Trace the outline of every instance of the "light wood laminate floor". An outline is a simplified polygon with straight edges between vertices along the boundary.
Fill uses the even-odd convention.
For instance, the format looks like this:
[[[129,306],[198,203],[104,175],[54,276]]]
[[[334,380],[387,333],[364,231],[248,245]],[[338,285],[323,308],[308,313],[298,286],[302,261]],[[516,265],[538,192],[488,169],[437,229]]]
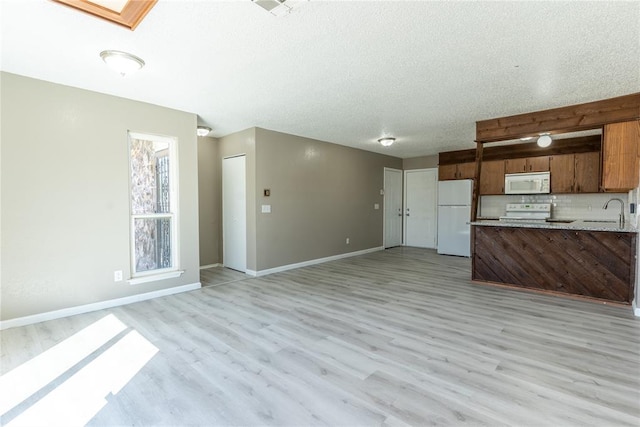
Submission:
[[[247,279],[249,277],[244,273],[227,268],[219,266],[200,270],[200,280],[203,287],[210,286],[218,286]]]
[[[112,309],[2,331],[2,374],[71,341],[72,337],[113,314],[125,327],[112,338],[65,371],[54,373],[50,383],[5,413],[1,423],[20,423],[32,408],[96,363],[134,332],[158,350],[128,381],[99,394],[104,400],[89,425],[326,425],[371,426],[383,425],[640,426],[640,324],[630,309],[471,284],[469,259],[437,255],[432,249],[396,248],[258,278],[252,278]],[[105,373],[112,378],[132,355],[123,358]],[[100,390],[100,380],[94,379],[90,388]]]

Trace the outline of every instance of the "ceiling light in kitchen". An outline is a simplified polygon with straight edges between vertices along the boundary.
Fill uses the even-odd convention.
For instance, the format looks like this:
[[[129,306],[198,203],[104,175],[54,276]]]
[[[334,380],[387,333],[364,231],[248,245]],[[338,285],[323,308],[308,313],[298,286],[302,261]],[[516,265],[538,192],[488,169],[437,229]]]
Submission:
[[[546,147],[550,146],[552,142],[552,138],[548,135],[550,134],[541,134],[537,141],[537,145],[540,147]]]
[[[201,137],[207,136],[211,131],[212,129],[208,127],[202,126],[198,126],[197,129],[197,135]]]
[[[395,138],[387,137],[379,139],[378,138],[378,142],[382,145],[386,147],[390,146],[391,145],[395,142]]]
[[[100,53],[100,56],[108,66],[123,76],[123,77],[140,69],[145,65],[145,62],[140,58],[134,55],[125,52],[113,50],[105,50]]]

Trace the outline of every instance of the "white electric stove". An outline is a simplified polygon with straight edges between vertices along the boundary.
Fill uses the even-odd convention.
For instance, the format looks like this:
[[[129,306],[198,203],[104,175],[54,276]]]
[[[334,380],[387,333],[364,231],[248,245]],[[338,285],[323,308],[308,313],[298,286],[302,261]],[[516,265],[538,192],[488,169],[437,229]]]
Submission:
[[[506,205],[505,215],[498,218],[502,221],[544,222],[551,218],[551,203],[511,203]]]

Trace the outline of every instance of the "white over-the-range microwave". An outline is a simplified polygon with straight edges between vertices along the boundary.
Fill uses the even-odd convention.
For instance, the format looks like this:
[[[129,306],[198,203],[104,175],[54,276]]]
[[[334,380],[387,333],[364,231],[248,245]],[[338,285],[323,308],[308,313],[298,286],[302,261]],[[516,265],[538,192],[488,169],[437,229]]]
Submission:
[[[543,194],[550,193],[550,172],[537,172],[533,173],[525,173],[505,174],[505,194]]]

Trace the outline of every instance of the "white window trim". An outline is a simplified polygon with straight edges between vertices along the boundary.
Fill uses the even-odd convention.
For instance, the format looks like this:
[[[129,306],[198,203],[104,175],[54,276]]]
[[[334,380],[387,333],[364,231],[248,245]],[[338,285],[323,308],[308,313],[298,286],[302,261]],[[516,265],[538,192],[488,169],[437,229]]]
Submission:
[[[156,273],[159,271],[165,271],[169,269],[165,269],[163,270],[154,270],[154,274],[132,278],[127,281],[129,285],[134,285],[156,281],[169,279],[179,277],[184,274],[184,270],[173,271],[169,271],[162,273]]]
[[[131,162],[130,153],[131,139],[137,139],[151,141],[166,142],[169,146],[169,153],[171,161],[169,162],[170,176],[170,199],[172,208],[170,213],[146,214],[133,214],[130,205],[130,251],[131,277],[127,282],[131,285],[178,277],[182,275],[184,271],[180,270],[179,245],[179,210],[178,175],[178,150],[177,148],[178,142],[177,138],[158,135],[133,132],[128,131],[128,150],[129,162]],[[136,218],[172,218],[171,241],[172,249],[172,267],[170,268],[152,270],[148,271],[136,272],[135,265],[135,229],[134,222]],[[129,199],[131,205],[131,167],[129,167]]]

